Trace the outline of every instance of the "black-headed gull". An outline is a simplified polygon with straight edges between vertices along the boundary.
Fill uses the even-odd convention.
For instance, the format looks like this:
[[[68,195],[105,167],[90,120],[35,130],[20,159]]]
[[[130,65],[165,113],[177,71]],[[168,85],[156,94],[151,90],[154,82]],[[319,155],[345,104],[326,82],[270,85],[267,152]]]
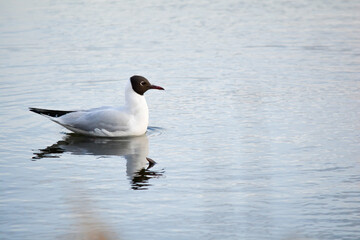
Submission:
[[[125,105],[122,107],[110,107],[106,106],[87,110],[70,111],[42,109],[36,108],[29,108],[29,110],[47,117],[51,120],[76,133],[93,136],[110,137],[133,136],[143,135],[147,131],[149,117],[148,108],[144,95],[147,90],[152,89],[164,90],[162,87],[150,84],[150,82],[144,77],[135,75],[131,77],[125,89]]]

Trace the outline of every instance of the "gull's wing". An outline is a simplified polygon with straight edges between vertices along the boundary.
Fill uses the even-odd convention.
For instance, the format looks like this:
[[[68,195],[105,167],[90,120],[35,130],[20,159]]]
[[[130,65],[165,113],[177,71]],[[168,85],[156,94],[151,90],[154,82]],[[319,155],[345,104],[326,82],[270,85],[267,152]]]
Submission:
[[[131,118],[127,112],[122,110],[118,108],[106,107],[102,107],[100,108],[92,109],[84,111],[79,111],[71,112],[62,116],[58,118],[50,118],[55,122],[56,122],[72,131],[84,134],[96,135],[112,136],[116,131],[118,136],[120,132],[125,132],[129,131]]]

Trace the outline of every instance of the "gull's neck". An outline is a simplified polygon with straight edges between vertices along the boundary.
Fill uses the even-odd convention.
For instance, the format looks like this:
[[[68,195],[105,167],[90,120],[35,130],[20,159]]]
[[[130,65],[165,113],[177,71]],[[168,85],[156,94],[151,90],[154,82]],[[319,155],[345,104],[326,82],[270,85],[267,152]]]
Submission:
[[[146,100],[144,96],[137,93],[133,90],[130,81],[129,81],[125,89],[125,107],[133,114],[138,115],[142,115],[138,117],[145,118],[147,122],[148,120],[148,108]]]

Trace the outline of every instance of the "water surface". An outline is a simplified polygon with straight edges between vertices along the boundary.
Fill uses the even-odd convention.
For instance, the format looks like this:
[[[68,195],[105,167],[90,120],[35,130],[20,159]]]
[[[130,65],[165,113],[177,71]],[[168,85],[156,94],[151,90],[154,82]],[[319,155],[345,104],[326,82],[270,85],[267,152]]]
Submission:
[[[80,239],[83,233],[81,213],[85,211],[96,220],[95,228],[122,239],[358,239],[360,235],[360,117],[360,4],[356,1],[201,1],[186,1],[129,2],[119,1],[0,1],[0,16],[0,125],[0,239]],[[122,104],[126,79],[135,74],[145,75],[152,83],[165,87],[166,92],[148,91],[146,95],[150,111],[150,127],[146,135],[135,138],[109,139],[86,138],[71,134],[45,118],[28,111],[28,106],[68,110]],[[150,167],[147,157],[158,163]]]

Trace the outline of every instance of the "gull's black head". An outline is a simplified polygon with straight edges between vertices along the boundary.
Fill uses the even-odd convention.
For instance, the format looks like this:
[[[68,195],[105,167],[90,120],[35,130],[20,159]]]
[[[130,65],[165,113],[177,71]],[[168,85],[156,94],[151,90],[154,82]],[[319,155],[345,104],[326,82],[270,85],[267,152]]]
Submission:
[[[164,90],[163,88],[155,85],[153,85],[144,77],[135,75],[130,78],[130,79],[132,87],[133,90],[140,95],[143,95],[147,90],[152,89]]]

